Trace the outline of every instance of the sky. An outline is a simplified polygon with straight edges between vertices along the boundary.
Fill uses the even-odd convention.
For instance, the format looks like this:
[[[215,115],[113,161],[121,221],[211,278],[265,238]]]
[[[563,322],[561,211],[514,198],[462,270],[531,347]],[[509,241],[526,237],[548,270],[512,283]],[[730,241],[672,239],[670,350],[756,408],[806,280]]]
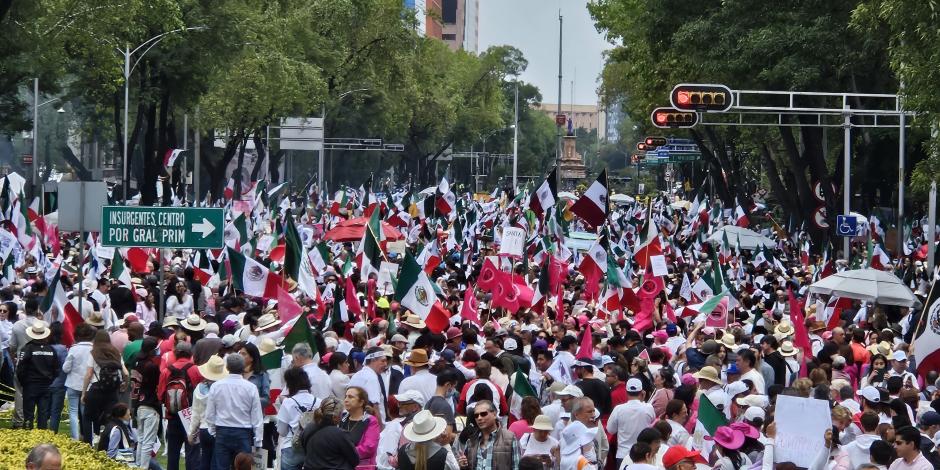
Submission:
[[[560,8],[563,17],[562,104],[571,103],[572,80],[574,80],[574,104],[596,104],[598,83],[603,64],[602,52],[611,47],[596,30],[586,6],[588,0],[479,0],[479,47],[481,52],[492,45],[509,44],[521,50],[530,64],[520,79],[538,86],[543,96],[543,102],[556,103],[558,95],[558,12]]]

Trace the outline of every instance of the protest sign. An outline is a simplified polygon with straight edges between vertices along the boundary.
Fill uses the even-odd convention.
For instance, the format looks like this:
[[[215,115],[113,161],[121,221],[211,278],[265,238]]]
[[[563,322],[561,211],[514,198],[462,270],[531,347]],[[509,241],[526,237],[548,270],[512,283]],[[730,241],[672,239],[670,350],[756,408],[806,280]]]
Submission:
[[[526,232],[524,229],[517,227],[508,227],[503,230],[499,254],[513,256],[522,257],[526,238]]]
[[[828,402],[821,400],[807,398],[778,395],[776,402],[775,420],[776,424],[776,431],[774,457],[775,462],[791,462],[800,467],[806,468],[810,467],[817,455],[825,449],[825,431],[832,429],[831,415]]]

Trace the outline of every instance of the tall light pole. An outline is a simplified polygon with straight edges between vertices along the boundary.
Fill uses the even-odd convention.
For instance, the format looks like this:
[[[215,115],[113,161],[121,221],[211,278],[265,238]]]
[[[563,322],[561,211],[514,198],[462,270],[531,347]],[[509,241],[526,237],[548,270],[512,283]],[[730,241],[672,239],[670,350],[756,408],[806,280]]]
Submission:
[[[39,78],[33,78],[33,92],[34,96],[33,105],[32,156],[32,174],[33,198],[41,193],[41,183],[39,178],[38,163],[38,112],[39,108],[47,104],[61,100],[58,97],[50,99],[41,103],[39,101]],[[59,112],[65,112],[61,110]]]
[[[519,126],[518,122],[519,116],[519,100],[518,79],[515,83],[514,114],[514,122],[513,153],[512,176],[513,195],[517,190],[518,186],[517,183],[518,161],[518,136]]]
[[[155,46],[168,35],[179,32],[204,30],[208,27],[202,26],[175,29],[155,36],[143,42],[132,50],[127,46],[123,50],[118,48],[117,51],[124,56],[124,67],[123,71],[124,83],[123,141],[122,164],[122,177],[123,197],[125,204],[127,203],[129,179],[128,174],[128,133],[129,81],[130,75],[139,63],[142,58]],[[144,50],[131,66],[131,57],[142,49]]]

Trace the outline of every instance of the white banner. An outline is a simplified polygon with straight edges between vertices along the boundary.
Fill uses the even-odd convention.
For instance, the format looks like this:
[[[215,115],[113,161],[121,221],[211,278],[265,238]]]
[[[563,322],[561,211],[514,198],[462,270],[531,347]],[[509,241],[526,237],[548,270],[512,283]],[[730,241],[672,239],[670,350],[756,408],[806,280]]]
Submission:
[[[499,255],[507,255],[521,257],[523,256],[526,238],[526,232],[524,229],[517,227],[507,227],[503,229]]]

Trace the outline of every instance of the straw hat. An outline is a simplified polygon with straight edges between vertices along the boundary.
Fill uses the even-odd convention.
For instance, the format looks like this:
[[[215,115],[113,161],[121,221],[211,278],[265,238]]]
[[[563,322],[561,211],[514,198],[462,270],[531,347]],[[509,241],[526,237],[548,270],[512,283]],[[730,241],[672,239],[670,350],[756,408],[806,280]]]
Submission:
[[[174,316],[171,315],[169,316],[164,317],[162,325],[164,328],[176,326],[178,327],[179,323],[178,319]]]
[[[422,410],[416,414],[410,423],[405,426],[403,433],[404,437],[410,441],[415,443],[428,442],[436,438],[442,434],[447,425],[446,420],[443,418],[434,416],[429,410]]]
[[[791,341],[784,341],[781,345],[779,351],[782,356],[787,357],[793,356],[797,354],[798,350],[796,349]]]
[[[37,320],[33,322],[31,327],[26,330],[26,333],[28,337],[35,340],[39,340],[47,338],[51,333],[47,323],[41,320]]]
[[[872,345],[868,347],[869,351],[873,354],[879,354],[885,356],[887,359],[891,354],[892,349],[891,344],[886,341],[882,341],[876,345]]]
[[[794,335],[794,329],[791,323],[784,321],[777,325],[774,332],[774,336],[779,340]]]
[[[428,357],[427,352],[423,349],[418,349],[412,350],[407,360],[403,361],[403,364],[406,365],[416,367],[422,367],[427,366],[428,362]]]
[[[277,348],[276,342],[270,337],[262,337],[258,346],[259,354],[263,356],[276,350]]]
[[[92,311],[85,320],[85,323],[89,323],[87,324],[98,327],[104,326],[105,322],[102,315],[100,311]]]
[[[411,327],[417,329],[422,329],[426,328],[427,324],[416,315],[410,312],[405,318],[403,325]]]
[[[717,384],[721,384],[722,382],[718,372],[714,367],[710,366],[705,366],[700,370],[693,375],[694,378],[701,380],[707,380],[713,382]]]
[[[225,366],[224,361],[219,355],[212,355],[206,363],[197,367],[201,375],[206,379],[212,381],[218,381],[226,377],[228,374],[227,368]]]
[[[731,333],[727,332],[722,335],[720,340],[720,344],[724,346],[730,350],[736,350],[737,346],[735,342],[734,337]]]
[[[201,331],[205,329],[207,322],[196,314],[190,314],[183,322],[179,323],[180,327],[188,331]]]
[[[546,415],[538,415],[535,419],[531,427],[535,430],[552,431],[554,428],[553,424],[550,418]]]
[[[281,324],[281,322],[274,314],[270,313],[265,313],[258,319],[257,326],[256,330],[263,330],[277,326]]]

